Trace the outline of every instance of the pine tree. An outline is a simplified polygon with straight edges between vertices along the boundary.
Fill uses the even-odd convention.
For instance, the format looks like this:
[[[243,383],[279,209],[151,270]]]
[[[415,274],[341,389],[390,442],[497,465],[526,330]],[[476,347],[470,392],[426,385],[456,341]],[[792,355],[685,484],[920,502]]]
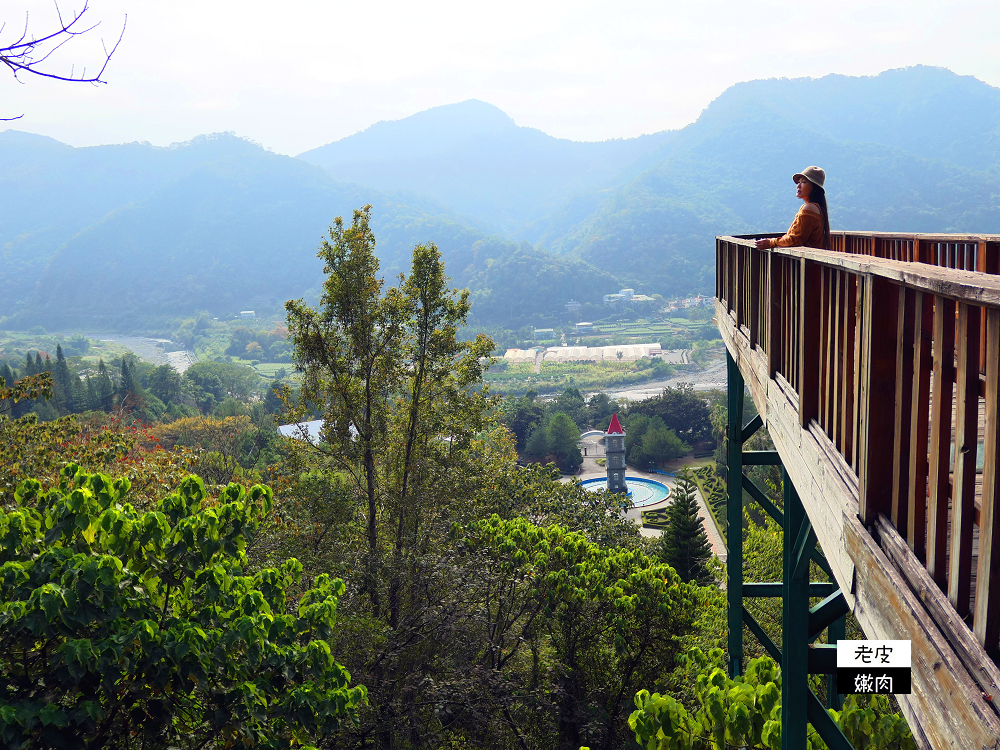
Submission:
[[[36,368],[35,361],[29,351],[26,356],[25,376],[33,375],[38,373],[38,370]]]
[[[76,395],[73,380],[74,376],[70,372],[61,344],[57,344],[57,359],[53,374],[56,406],[62,414],[72,413],[76,411]]]
[[[89,376],[86,377],[85,392],[85,401],[87,410],[95,410],[100,409],[100,401],[94,386],[94,379]]]
[[[93,408],[110,412],[114,405],[115,386],[101,357],[98,367],[97,382],[95,386],[96,400],[96,404]]]
[[[711,547],[700,518],[697,497],[697,487],[689,471],[685,468],[678,474],[676,483],[670,494],[672,502],[667,511],[668,519],[657,548],[658,557],[675,569],[682,580],[705,585],[712,582],[712,576],[707,567],[707,562],[712,557]]]

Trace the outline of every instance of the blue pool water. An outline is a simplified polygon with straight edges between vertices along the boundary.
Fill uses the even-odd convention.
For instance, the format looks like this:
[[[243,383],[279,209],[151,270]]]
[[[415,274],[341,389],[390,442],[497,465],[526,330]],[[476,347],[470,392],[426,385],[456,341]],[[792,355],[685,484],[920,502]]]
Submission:
[[[629,491],[628,495],[634,507],[642,507],[652,505],[662,501],[669,495],[669,488],[661,482],[644,478],[625,476]],[[603,477],[582,480],[583,487],[591,491],[599,491],[607,488],[607,479]]]

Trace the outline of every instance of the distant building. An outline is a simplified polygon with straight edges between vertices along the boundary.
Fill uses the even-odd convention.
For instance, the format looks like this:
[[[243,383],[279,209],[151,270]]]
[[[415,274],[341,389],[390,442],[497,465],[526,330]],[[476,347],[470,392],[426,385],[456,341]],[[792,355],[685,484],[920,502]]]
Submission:
[[[321,439],[320,436],[323,424],[323,420],[312,420],[300,423],[283,425],[278,426],[277,430],[280,435],[302,441],[309,442],[315,445],[319,445]]]
[[[636,296],[633,288],[625,288],[616,293],[603,296],[603,302],[606,304],[614,304],[621,301],[631,301],[635,299],[637,301],[643,301],[652,300],[644,295]]]
[[[577,334],[590,333],[594,332],[594,324],[591,322],[580,322],[576,324],[576,330]]]
[[[554,329],[550,328],[546,328],[542,329],[534,329],[534,339],[550,339],[555,338],[555,333]]]
[[[252,309],[247,311],[240,311],[240,319],[255,319],[255,313]]]
[[[565,308],[570,314],[574,314],[578,312],[581,307],[580,303],[572,299],[565,304]]]

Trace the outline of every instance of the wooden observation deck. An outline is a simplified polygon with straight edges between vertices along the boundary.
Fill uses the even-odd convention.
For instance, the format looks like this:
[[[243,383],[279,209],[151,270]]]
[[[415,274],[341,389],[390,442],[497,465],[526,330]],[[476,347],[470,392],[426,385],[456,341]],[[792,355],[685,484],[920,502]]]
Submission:
[[[870,638],[912,640],[912,694],[897,696],[920,748],[1000,749],[1000,671],[995,660],[1000,652],[1000,457],[1000,236],[914,235],[845,232],[831,235],[832,251],[803,248],[758,250],[752,240],[766,235],[717,237],[717,322],[730,356],[730,379],[745,382],[792,484],[843,598]],[[729,465],[755,463],[737,447]],[[730,580],[740,588],[743,575],[730,568]],[[729,431],[737,440],[753,426]]]

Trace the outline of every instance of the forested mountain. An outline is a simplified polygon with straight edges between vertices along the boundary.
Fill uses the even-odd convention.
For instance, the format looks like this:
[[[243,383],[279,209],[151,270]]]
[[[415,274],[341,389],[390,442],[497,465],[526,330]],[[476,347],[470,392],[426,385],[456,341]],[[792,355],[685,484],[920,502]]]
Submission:
[[[671,140],[673,132],[600,142],[577,142],[553,137],[533,128],[519,126],[499,108],[481,101],[473,100],[437,107],[397,121],[382,121],[359,133],[299,155],[300,159],[322,166],[336,179],[371,185],[384,190],[402,190],[429,196],[465,215],[487,223],[503,231],[519,234],[527,224],[559,208],[570,198],[585,191],[603,189],[616,182],[625,167]]]
[[[323,233],[334,217],[372,202],[385,272],[390,275],[404,269],[413,243],[435,241],[459,265],[482,233],[455,221],[443,207],[430,214],[366,187],[337,183],[320,169],[225,133],[162,149],[142,144],[75,149],[46,138],[9,131],[0,135],[0,174],[13,189],[0,223],[0,318],[8,315],[7,325],[43,325],[49,328],[93,326],[109,329],[154,329],[166,319],[202,308],[221,315],[244,309],[270,309],[316,288],[322,277],[322,265],[314,254]]]
[[[436,108],[401,120],[377,123],[365,131],[291,159],[225,133],[161,149],[143,143],[76,149],[44,137],[10,131],[0,134],[0,175],[11,188],[0,221],[0,326],[93,327],[154,331],[164,320],[202,308],[220,315],[243,309],[273,309],[287,299],[315,292],[322,273],[314,249],[332,218],[369,203],[383,271],[388,277],[405,269],[413,243],[435,241],[444,252],[454,283],[472,288],[476,324],[514,326],[558,321],[569,298],[592,303],[623,285],[666,296],[711,292],[714,272],[713,238],[716,234],[783,230],[798,208],[790,175],[810,163],[825,167],[833,228],[896,231],[1000,232],[1000,89],[938,68],[916,67],[869,77],[755,81],[732,86],[684,130],[604,143],[574,143],[519,126],[496,107],[475,100]]]

